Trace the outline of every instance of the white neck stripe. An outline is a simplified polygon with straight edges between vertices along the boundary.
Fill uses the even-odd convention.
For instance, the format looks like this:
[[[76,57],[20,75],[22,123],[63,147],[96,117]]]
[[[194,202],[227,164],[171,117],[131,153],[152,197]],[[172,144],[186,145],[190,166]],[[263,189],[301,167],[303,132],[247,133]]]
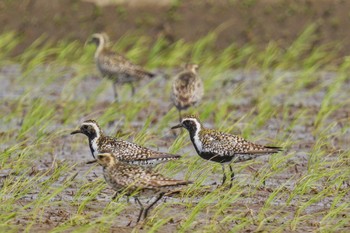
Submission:
[[[201,124],[197,121],[199,120],[191,118],[189,119],[188,118],[184,120],[189,120],[190,120],[194,122],[195,122],[196,126],[196,131],[194,132],[193,141],[198,151],[201,152],[203,148],[203,145],[201,141],[199,135],[200,130],[201,132]]]
[[[94,158],[95,156],[95,159],[98,154],[99,153],[98,148],[98,144],[97,142],[101,135],[101,131],[97,125],[95,124],[97,123],[84,123],[81,125],[89,125],[93,127],[96,133],[96,137],[95,138],[91,140],[91,144],[93,151],[92,151]]]
[[[193,139],[194,139],[195,146],[196,146],[198,151],[201,152],[203,148],[203,146],[198,134],[199,131],[197,131]]]
[[[196,130],[195,135],[197,135],[197,137],[201,129],[201,127],[200,123],[196,120],[195,122],[196,126]]]
[[[95,55],[95,59],[97,58],[103,49],[105,45],[105,43],[104,39],[102,35],[98,35],[99,43],[96,50]]]

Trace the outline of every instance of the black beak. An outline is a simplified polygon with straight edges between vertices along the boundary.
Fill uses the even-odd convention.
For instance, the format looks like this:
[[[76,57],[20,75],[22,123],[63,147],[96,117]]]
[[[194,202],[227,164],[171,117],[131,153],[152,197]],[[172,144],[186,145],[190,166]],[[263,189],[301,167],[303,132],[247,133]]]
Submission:
[[[184,126],[180,123],[181,124],[176,125],[170,128],[173,129],[180,128]]]
[[[83,132],[79,129],[80,130],[76,130],[70,133],[71,135],[81,133]]]
[[[94,160],[86,162],[86,164],[92,164],[97,162],[97,160]]]

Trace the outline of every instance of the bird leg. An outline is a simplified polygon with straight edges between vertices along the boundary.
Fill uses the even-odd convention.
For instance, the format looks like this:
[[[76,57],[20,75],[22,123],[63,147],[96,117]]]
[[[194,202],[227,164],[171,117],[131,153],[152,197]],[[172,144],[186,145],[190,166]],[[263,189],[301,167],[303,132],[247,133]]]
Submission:
[[[95,160],[92,160],[85,163],[87,164],[92,164],[96,162],[97,162],[96,158]]]
[[[148,212],[159,200],[163,197],[165,193],[160,193],[159,195],[154,202],[153,202],[145,209],[144,214],[144,219],[146,219],[148,214]]]
[[[225,181],[226,181],[226,177],[224,164],[220,164],[222,165],[223,175],[222,185],[224,185]]]
[[[118,191],[113,195],[112,200],[115,200],[117,197],[119,193],[119,191]]]
[[[112,200],[115,200],[121,192],[122,191],[118,191],[113,195]],[[130,196],[126,195],[126,200],[128,204],[129,202],[129,197]],[[118,197],[118,199],[117,202],[119,199]]]
[[[142,204],[138,198],[136,197],[134,197],[135,200],[140,206],[141,207],[140,212],[137,219],[137,223],[140,221],[142,214],[144,210],[144,208]]]
[[[113,87],[114,97],[115,101],[119,102],[118,101],[118,100],[117,85],[117,81],[114,81],[113,83]]]
[[[132,82],[130,83],[131,89],[131,96],[133,97],[135,93],[135,88]]]
[[[179,121],[181,124],[182,119],[181,110],[178,110],[179,116]]]
[[[230,181],[231,183],[230,184],[230,188],[232,188],[232,182],[234,178],[235,175],[233,171],[232,166],[233,165],[229,164],[230,172],[231,172],[230,177],[231,177]]]

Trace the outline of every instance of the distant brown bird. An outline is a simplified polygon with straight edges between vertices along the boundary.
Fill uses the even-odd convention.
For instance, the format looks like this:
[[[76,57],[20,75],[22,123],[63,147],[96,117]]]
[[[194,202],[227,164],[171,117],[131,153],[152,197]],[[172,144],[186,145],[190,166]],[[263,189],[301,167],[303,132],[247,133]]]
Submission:
[[[250,160],[265,154],[271,154],[280,152],[283,148],[270,146],[265,146],[249,142],[242,137],[225,133],[211,129],[208,129],[203,126],[197,116],[193,115],[186,115],[178,125],[172,127],[172,129],[183,127],[188,130],[192,142],[199,156],[204,159],[216,162],[221,163],[224,174],[222,184],[224,184],[226,177],[224,164],[228,162],[231,173],[231,187],[234,174],[230,162],[236,163]]]
[[[123,56],[122,55],[110,50],[107,45],[109,41],[108,36],[104,33],[94,33],[91,37],[88,43],[92,43],[96,44],[97,48],[94,56],[97,67],[103,76],[113,81],[113,86],[114,96],[117,101],[118,97],[116,85],[119,84],[130,83],[132,90],[132,96],[136,92],[132,82],[138,81],[145,78],[151,78],[155,76],[153,73],[146,71],[141,67],[134,64]]]
[[[181,188],[191,183],[192,182],[167,178],[162,175],[148,169],[136,165],[132,165],[118,161],[112,154],[108,153],[97,154],[97,161],[103,168],[103,174],[106,181],[115,191],[117,191],[113,198],[115,198],[122,190],[128,196],[136,193],[135,199],[141,208],[137,220],[139,222],[143,213],[144,220],[146,218],[149,210],[167,193],[171,192],[177,188]],[[151,203],[148,207],[144,208],[138,197],[139,194],[147,195],[156,195],[157,197],[155,201]]]
[[[171,98],[173,103],[178,110],[179,114],[179,119],[181,122],[181,111],[186,109],[198,103],[202,99],[204,92],[203,83],[197,72],[198,68],[198,64],[186,64],[183,71],[177,74],[173,80]]]
[[[78,129],[70,133],[72,134],[76,134],[80,133],[86,135],[89,141],[89,145],[92,155],[94,158],[100,153],[108,152],[113,154],[118,160],[129,163],[133,164],[142,165],[153,165],[172,160],[177,160],[182,156],[152,150],[145,147],[140,146],[134,143],[123,140],[105,135],[100,127],[96,121],[92,120],[85,120]],[[90,163],[94,161],[88,162]]]

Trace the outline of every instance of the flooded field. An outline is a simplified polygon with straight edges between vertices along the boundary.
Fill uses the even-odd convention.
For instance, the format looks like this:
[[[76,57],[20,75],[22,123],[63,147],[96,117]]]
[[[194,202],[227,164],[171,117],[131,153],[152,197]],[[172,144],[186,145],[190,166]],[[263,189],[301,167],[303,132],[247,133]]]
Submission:
[[[178,115],[170,100],[171,77],[179,70],[173,69],[153,68],[159,75],[154,80],[138,83],[136,95],[132,98],[129,86],[119,86],[120,102],[114,102],[111,82],[100,78],[93,65],[72,64],[64,66],[53,63],[38,65],[29,71],[14,61],[0,67],[1,167],[0,175],[1,195],[0,230],[10,232],[25,231],[34,232],[90,232],[101,231],[130,232],[134,230],[144,232],[159,232],[268,231],[284,232],[293,231],[347,231],[350,227],[349,204],[350,192],[350,155],[348,150],[350,143],[350,83],[348,63],[345,63],[335,71],[324,71],[316,69],[295,70],[279,69],[232,69],[219,70],[208,66],[200,67],[200,74],[204,81],[205,89],[204,99],[200,105],[188,111],[198,114],[207,127],[241,135],[248,139],[259,143],[284,147],[284,152],[233,165],[236,175],[233,187],[219,186],[222,178],[221,166],[201,159],[196,153],[189,139],[188,132],[169,129],[177,123]],[[132,199],[128,203],[124,197],[117,201],[110,201],[114,193],[104,182],[101,168],[97,165],[87,165],[86,162],[92,159],[86,136],[69,134],[86,119],[96,119],[106,134],[120,137],[157,150],[181,154],[183,158],[178,161],[160,165],[155,169],[168,176],[193,180],[194,184],[182,194],[172,197],[168,197],[152,210],[147,221],[134,226],[139,207]]]
[[[0,2],[0,89],[0,232],[350,232],[350,60],[348,54],[350,50],[348,2],[344,1],[250,1],[177,1],[51,0],[13,1]],[[112,201],[114,191],[104,182],[101,166],[86,163],[92,159],[86,136],[69,134],[87,119],[95,119],[106,134],[134,142],[152,149],[182,155],[180,160],[159,165],[154,169],[166,176],[194,182],[181,193],[166,197],[153,208],[145,221],[135,224],[140,206],[131,198],[119,197]],[[187,131],[169,129],[178,123],[178,113],[170,100],[172,78],[186,62],[199,64],[199,73],[203,80],[205,92],[201,103],[186,112],[198,114],[205,126],[241,136],[259,144],[283,147],[283,152],[232,165],[236,176],[230,189],[228,184],[221,186],[222,174],[221,165],[204,160],[198,156],[191,142]],[[93,60],[95,47],[84,43],[90,34],[104,31],[110,35],[112,49],[157,74],[156,78],[136,83],[136,95],[132,96],[129,85],[118,86],[119,102],[115,102],[111,82],[100,77]],[[148,197],[140,197],[143,203],[149,202]]]

